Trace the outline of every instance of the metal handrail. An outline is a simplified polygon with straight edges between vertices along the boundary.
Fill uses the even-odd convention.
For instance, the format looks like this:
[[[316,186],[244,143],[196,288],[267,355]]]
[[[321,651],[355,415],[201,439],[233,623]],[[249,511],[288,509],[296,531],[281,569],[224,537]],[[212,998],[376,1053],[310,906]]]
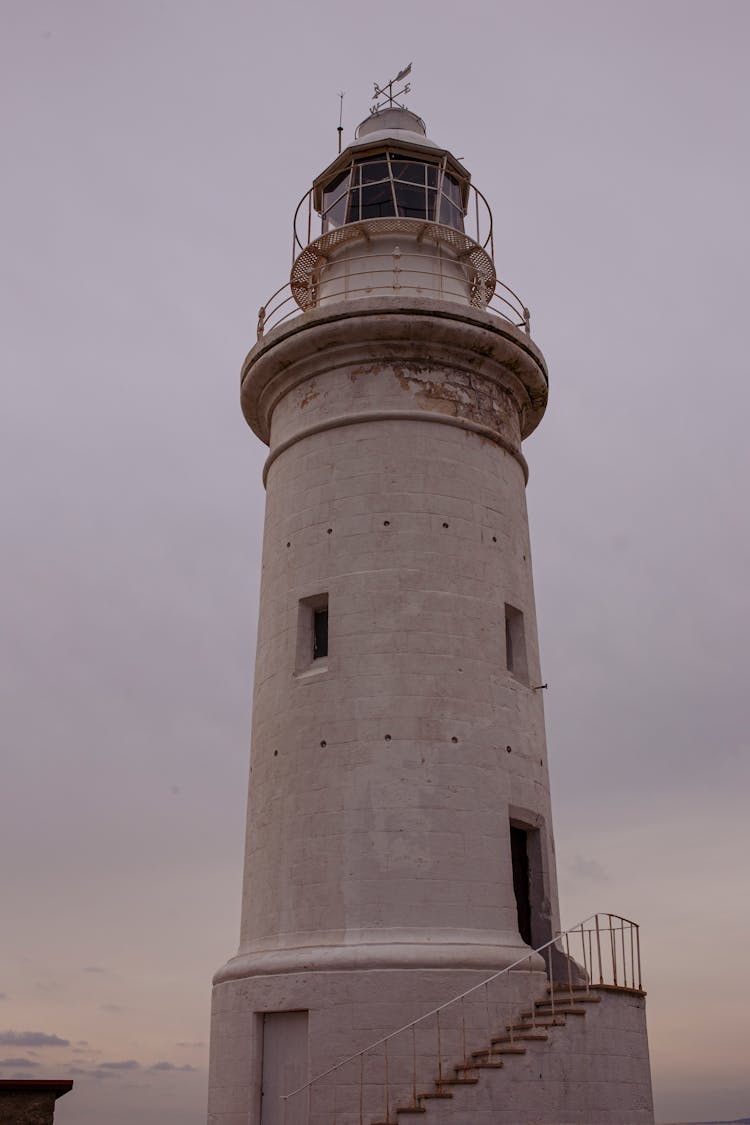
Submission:
[[[597,987],[642,992],[639,925],[626,918],[612,913],[595,913],[568,929],[556,932],[556,936],[473,986],[321,1072],[299,1087],[281,1096],[283,1119],[289,1100],[308,1090],[308,1121],[310,1109],[309,1097],[313,1087],[327,1077],[360,1059],[360,1107],[362,1103],[362,1088],[365,1058],[380,1047],[384,1047],[386,1112],[383,1120],[390,1121],[388,1069],[388,1042],[416,1027],[435,1016],[438,1049],[436,1086],[442,1085],[442,1053],[440,1043],[440,1014],[481,990],[485,990],[489,1014],[489,985],[528,964],[530,975],[534,972],[533,957],[546,954],[546,969],[549,980],[549,1006],[553,1020],[555,1011],[555,959],[563,958],[569,994],[566,1004],[575,1002],[574,989]],[[465,1020],[462,1007],[463,1070],[472,1069],[467,1060]],[[529,1019],[531,1029],[536,1027],[536,999],[531,987]],[[581,965],[571,957],[571,942],[580,941]],[[416,1056],[415,1052],[412,1086],[415,1105],[417,1100]],[[512,1019],[508,1027],[509,1041],[513,1043],[513,1032],[517,1030]],[[491,1029],[487,1053],[491,1056],[493,1043]],[[602,951],[603,935],[609,935],[609,947],[606,942]],[[572,982],[576,965],[576,985]],[[562,995],[566,991],[563,982]],[[564,941],[564,949],[559,946]]]

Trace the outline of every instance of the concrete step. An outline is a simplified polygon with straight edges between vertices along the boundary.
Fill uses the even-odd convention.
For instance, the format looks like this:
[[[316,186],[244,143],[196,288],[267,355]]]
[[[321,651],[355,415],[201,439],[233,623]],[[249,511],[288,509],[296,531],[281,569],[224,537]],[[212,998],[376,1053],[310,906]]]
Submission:
[[[474,1059],[481,1059],[486,1058],[490,1055],[503,1054],[525,1054],[527,1049],[524,1046],[513,1043],[508,1043],[494,1047],[491,1051],[485,1050],[471,1053]]]
[[[491,1044],[494,1050],[496,1044],[513,1044],[516,1040],[527,1041],[545,1041],[549,1038],[546,1031],[519,1031],[517,1034],[514,1029],[514,1035],[512,1041],[509,1035],[503,1035],[491,1038]]]
[[[573,999],[575,1003],[601,1003],[601,997],[592,992],[587,990],[584,986],[574,986],[572,992]],[[571,997],[571,990],[566,986],[556,986],[554,990],[555,997]],[[551,995],[551,991],[548,985],[546,989],[547,996]]]
[[[452,1092],[439,1090],[433,1090],[435,1091],[421,1093],[417,1095],[418,1101],[437,1099],[451,1099],[453,1096]]]
[[[471,1077],[466,1076],[443,1079],[442,1086],[476,1085],[479,1081],[479,1076],[476,1075]]]
[[[564,1009],[560,1003],[555,1003],[554,1010],[545,1006],[541,1008],[534,1008],[534,1017],[538,1025],[542,1019],[555,1018],[559,1016],[586,1016],[586,1008],[572,1008],[568,1004]],[[531,1011],[522,1011],[518,1018],[525,1020],[531,1019]]]
[[[406,1106],[402,1106],[396,1107],[395,1112],[397,1114],[423,1114],[427,1112],[426,1107],[419,1105],[408,1105]]]
[[[558,1026],[565,1026],[566,1020],[564,1016],[553,1016],[536,1017],[532,1024],[530,1012],[527,1018],[520,1018],[519,1021],[507,1026],[507,1030],[513,1029],[514,1033],[517,1030],[521,1032],[529,1030]]]

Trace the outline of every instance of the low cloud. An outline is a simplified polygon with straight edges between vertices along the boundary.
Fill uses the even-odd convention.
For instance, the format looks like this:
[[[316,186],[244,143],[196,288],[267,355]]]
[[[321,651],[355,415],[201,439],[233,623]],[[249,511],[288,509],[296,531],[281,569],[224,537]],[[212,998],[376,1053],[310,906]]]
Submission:
[[[206,1048],[206,1043],[202,1041],[197,1041],[195,1042],[177,1042],[175,1046],[182,1048]]]
[[[81,970],[85,973],[103,973],[107,970],[99,966],[86,966]]]
[[[189,1064],[179,1065],[164,1061],[160,1061],[148,1068],[153,1071],[196,1071],[195,1067]]]
[[[27,1047],[62,1046],[70,1046],[69,1040],[65,1039],[53,1034],[49,1034],[37,1031],[27,1031],[17,1032],[13,1030],[0,1031],[0,1044]]]
[[[574,877],[591,882],[604,882],[608,880],[608,876],[606,870],[596,859],[588,858],[576,855],[573,860],[569,865],[569,871]]]
[[[130,1059],[128,1060],[98,1063],[98,1069],[107,1070],[115,1070],[122,1071],[139,1069],[140,1065],[136,1060]]]
[[[39,1067],[39,1063],[23,1057],[18,1057],[16,1058],[8,1058],[0,1059],[0,1067],[12,1067],[28,1069]]]
[[[126,1010],[125,1008],[121,1006],[114,1003],[106,1003],[99,1006],[99,1010],[104,1012],[111,1013],[119,1013]]]

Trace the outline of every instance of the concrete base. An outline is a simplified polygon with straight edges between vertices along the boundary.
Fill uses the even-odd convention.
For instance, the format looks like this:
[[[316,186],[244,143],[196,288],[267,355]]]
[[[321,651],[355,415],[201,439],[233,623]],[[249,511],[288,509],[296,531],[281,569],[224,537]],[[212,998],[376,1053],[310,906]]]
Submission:
[[[213,992],[208,1122],[212,1125],[256,1125],[260,1122],[263,1012],[307,1010],[309,1014],[309,1052],[307,1073],[311,1078],[487,978],[489,971],[422,969],[401,969],[295,973],[258,976],[216,983]],[[467,1033],[484,1042],[489,1029],[503,1025],[533,994],[541,995],[545,985],[544,972],[512,972],[490,988],[488,998],[483,988],[463,1003]],[[419,1082],[432,1085],[437,1058],[435,1016],[418,1028],[413,1044],[410,1031],[389,1043],[389,1079],[395,1097],[408,1098],[415,1047]],[[335,1107],[337,1124],[359,1122],[360,1059],[356,1060],[313,1087],[310,1121],[330,1125]],[[383,1105],[384,1059],[382,1047],[367,1059],[364,1077],[365,1121],[377,1118]],[[457,1061],[462,1047],[461,1005],[455,1005],[441,1016],[441,1043],[444,1059]],[[297,1120],[296,1110],[304,1111],[301,1118],[307,1122],[307,1100],[304,1094],[289,1103],[288,1125]]]
[[[261,1119],[261,1084],[263,1061],[263,1012],[309,1011],[308,1076],[313,1077],[488,977],[486,972],[411,969],[277,974],[222,981],[213,990],[208,1125],[258,1125]],[[502,1070],[480,1070],[477,1085],[451,1088],[452,1099],[425,1102],[426,1112],[419,1115],[421,1125],[512,1125],[573,1122],[590,1125],[652,1125],[653,1110],[643,994],[596,990],[600,1003],[586,1005],[586,1016],[569,1017],[565,1026],[550,1028],[548,1041],[524,1043],[526,1054],[505,1056]],[[351,1125],[388,1120],[404,1124],[414,1118],[395,1115],[395,1108],[413,1103],[415,1083],[417,1094],[433,1090],[438,1074],[437,1026],[434,1014],[417,1027],[388,1042],[388,1114],[386,1110],[386,1065],[383,1046],[370,1051],[363,1064],[358,1057],[314,1085],[309,1099],[306,1091],[287,1102],[285,1113],[264,1106],[264,1125],[269,1122]],[[455,1077],[453,1068],[480,1050],[528,1007],[532,995],[540,1000],[547,994],[545,974],[514,971],[440,1014],[440,1047],[443,1080]]]

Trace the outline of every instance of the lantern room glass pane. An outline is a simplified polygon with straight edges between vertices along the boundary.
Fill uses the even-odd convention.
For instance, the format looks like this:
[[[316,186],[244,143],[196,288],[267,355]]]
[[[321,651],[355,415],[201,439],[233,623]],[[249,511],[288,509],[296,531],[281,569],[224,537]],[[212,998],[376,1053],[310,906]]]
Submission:
[[[461,192],[461,187],[458,181],[448,173],[443,176],[442,192],[450,201],[460,208],[462,203]]]
[[[370,161],[362,162],[359,166],[361,177],[361,182],[364,184],[373,183],[385,180],[389,178],[388,163],[384,160],[372,160]]]
[[[397,181],[394,186],[399,215],[408,218],[427,218],[427,205],[426,192],[423,186],[412,185]]]
[[[443,196],[441,196],[440,204],[439,223],[449,226],[460,231],[464,231],[463,214],[460,208],[455,205]]]
[[[395,159],[391,158],[391,166],[394,179],[420,185],[424,185],[425,181],[425,164]]]
[[[361,219],[367,219],[393,216],[395,211],[390,181],[383,183],[363,185],[362,190]]]

